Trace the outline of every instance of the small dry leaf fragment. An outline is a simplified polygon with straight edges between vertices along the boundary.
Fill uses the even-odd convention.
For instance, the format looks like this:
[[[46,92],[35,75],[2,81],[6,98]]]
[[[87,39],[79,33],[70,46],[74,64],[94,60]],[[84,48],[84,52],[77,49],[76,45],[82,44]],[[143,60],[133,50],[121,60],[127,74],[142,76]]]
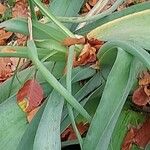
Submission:
[[[139,81],[139,88],[134,91],[133,95],[132,100],[136,105],[143,106],[147,105],[150,101],[150,73],[149,71],[145,71],[147,72],[143,72],[140,76]]]
[[[12,64],[12,60],[11,62],[10,58],[0,58],[0,82],[2,82],[6,80],[8,78],[13,74],[13,72],[11,68]]]
[[[41,86],[36,80],[33,79],[31,80],[26,81],[22,88],[18,91],[17,96],[17,101],[21,108],[22,106],[23,110],[23,111],[28,112],[32,111],[33,110],[40,105],[43,99],[43,90]]]
[[[99,0],[89,0],[88,3],[92,6],[94,6],[97,2]]]
[[[17,40],[17,44],[20,46],[25,46],[28,38],[27,36],[17,33],[16,32]]]
[[[28,16],[28,5],[27,0],[16,0],[15,6],[13,7],[12,12],[13,18],[19,17],[23,18],[27,18]],[[17,37],[17,44],[21,46],[24,46],[26,44],[27,40],[27,36],[17,33],[15,34]]]
[[[74,38],[68,37],[64,39],[63,44],[65,46],[69,46],[77,44],[85,44],[85,40],[86,41],[84,37],[80,38]]]
[[[83,44],[84,46],[81,52],[78,57],[78,58],[75,57],[73,66],[76,67],[80,65],[92,64],[96,63],[96,55],[99,49],[103,44],[104,42],[97,39],[91,38],[93,39],[88,39],[84,37],[80,38],[69,38],[71,37],[64,39],[63,44],[63,45],[68,46],[69,46],[77,44]],[[96,64],[95,66],[97,67]]]
[[[134,139],[134,143],[139,147],[144,149],[146,146],[150,141],[150,119],[147,119],[136,133],[136,135]]]
[[[45,3],[47,6],[50,2],[50,0],[42,0],[42,3]]]
[[[28,7],[27,0],[16,0],[15,6],[13,7],[12,12],[13,18],[17,17],[21,17],[26,18],[28,17]]]
[[[132,146],[132,144],[135,144],[140,148],[144,149],[146,146],[150,141],[150,118],[147,118],[145,122],[139,127],[135,128],[131,128],[127,133],[127,134],[124,139],[122,146],[122,150],[131,150]]]
[[[121,150],[131,150],[134,137],[135,137],[135,129],[133,128],[131,128],[127,133],[124,139]]]
[[[139,106],[145,106],[150,100],[150,99],[146,94],[143,87],[140,87],[134,91],[132,98],[133,103],[134,103]]]
[[[85,6],[89,12],[91,10],[91,6],[87,3],[86,2]]]
[[[90,44],[85,44],[83,49],[80,54],[78,58],[74,63],[74,65],[75,67],[81,65],[85,65],[89,63],[92,63],[96,62],[96,49],[95,48],[90,46]]]
[[[88,39],[88,42],[91,46],[92,47],[96,48],[96,50],[99,50],[100,48],[104,43],[104,41],[101,41],[97,39],[91,38],[92,39]]]
[[[62,141],[73,140],[77,139],[76,135],[71,125],[61,134],[61,139]],[[89,124],[87,123],[80,122],[82,123],[77,124],[77,128],[78,128],[80,134],[82,135],[86,133],[89,127]]]
[[[7,32],[3,29],[0,29],[0,45],[6,45],[6,40],[9,38],[11,38],[9,37],[13,34],[11,32]]]
[[[0,15],[3,15],[4,14],[6,10],[6,6],[4,6],[4,5],[0,3]]]
[[[26,59],[22,58],[20,61],[20,63],[19,60],[19,58],[12,57],[8,58],[11,60],[11,68],[12,72],[16,70],[17,65],[19,66],[17,67],[21,67],[24,63]],[[16,51],[17,50],[7,47],[6,47],[2,49],[1,52],[8,53],[15,53]],[[18,65],[18,61],[19,63],[19,65]],[[0,57],[0,59],[1,59],[1,58]]]
[[[38,107],[36,108],[30,112],[28,113],[27,114],[27,119],[29,123],[30,123],[40,108],[41,107]]]
[[[144,72],[141,76],[140,74],[139,85],[142,86],[149,85],[150,83],[150,72],[148,71]]]
[[[150,98],[150,83],[149,85],[145,85],[144,87],[144,91],[149,98]]]
[[[19,58],[9,57],[11,58],[0,58],[0,82],[2,82],[6,80],[7,78],[11,77],[16,69],[16,67],[18,64]],[[14,53],[15,51],[16,50],[12,49],[5,47],[7,48],[2,49],[1,52],[1,53],[5,52],[3,53]],[[23,58],[20,62],[19,66],[21,66],[24,62]]]

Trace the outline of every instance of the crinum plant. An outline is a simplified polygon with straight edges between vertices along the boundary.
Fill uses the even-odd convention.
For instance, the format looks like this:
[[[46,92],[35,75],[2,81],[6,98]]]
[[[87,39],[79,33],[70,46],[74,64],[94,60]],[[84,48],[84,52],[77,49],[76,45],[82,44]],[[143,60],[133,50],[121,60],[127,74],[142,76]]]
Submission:
[[[45,6],[38,0],[29,1],[30,11],[30,17],[26,19],[17,18],[8,20],[0,23],[0,28],[13,32],[21,33],[30,37],[26,46],[0,46],[0,57],[13,57],[26,58],[32,61],[33,65],[25,70],[16,73],[14,77],[10,78],[0,85],[0,141],[0,149],[3,150],[58,150],[74,143],[79,144],[81,149],[86,150],[102,150],[121,149],[121,145],[126,131],[127,131],[127,125],[131,123],[136,125],[143,120],[143,115],[133,111],[130,106],[130,96],[137,81],[138,74],[145,69],[150,69],[150,56],[149,52],[150,48],[150,2],[135,5],[118,12],[113,12],[123,1],[117,0],[111,8],[97,15],[82,17],[72,17],[77,15],[84,2],[83,0],[76,1],[72,0],[64,2],[63,0],[53,0],[50,6]],[[45,100],[42,104],[39,110],[30,123],[27,122],[26,115],[19,107],[16,100],[16,94],[26,80],[31,79],[36,74],[36,78],[43,88],[44,92]],[[105,41],[97,54],[97,58],[100,63],[100,69],[97,71],[87,65],[85,66],[73,68],[73,62],[74,52],[79,54],[83,46],[76,44],[69,47],[62,45],[62,41],[67,37],[75,38],[78,35],[82,35],[87,37],[87,39],[97,39],[101,41]],[[61,142],[60,136],[71,123],[77,136],[78,141]],[[88,122],[90,125],[86,135],[82,138],[76,126],[76,123],[81,121]],[[34,10],[35,5],[38,7],[45,17],[45,23],[41,23],[36,17]],[[75,29],[80,22],[86,22],[86,25],[79,29]],[[66,64],[66,75],[63,75],[62,71]],[[6,53],[4,50],[5,48],[15,50]],[[82,85],[79,83],[85,79],[86,83]],[[66,55],[68,56],[67,62]]]

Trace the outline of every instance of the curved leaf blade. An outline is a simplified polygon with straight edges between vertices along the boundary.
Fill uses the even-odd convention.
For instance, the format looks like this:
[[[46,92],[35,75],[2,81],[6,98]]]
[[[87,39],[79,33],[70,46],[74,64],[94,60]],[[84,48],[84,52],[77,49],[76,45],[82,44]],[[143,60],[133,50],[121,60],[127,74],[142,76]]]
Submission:
[[[121,40],[132,41],[133,43],[137,43],[142,47],[146,49],[150,49],[150,25],[149,27],[150,21],[149,17],[150,15],[150,9],[128,15],[112,21],[105,24],[93,30],[87,35],[89,39],[92,38],[96,38],[107,41],[116,40]]]
[[[87,150],[96,149],[99,144],[102,140],[102,138],[104,135],[104,133],[109,134],[106,129],[108,129],[107,127],[110,125],[111,119],[115,116],[114,111],[115,111],[117,106],[118,106],[118,102],[120,102],[120,99],[122,96],[126,87],[127,82],[128,80],[129,70],[131,63],[132,57],[128,54],[122,50],[119,50],[118,53],[117,58],[113,67],[107,79],[106,85],[99,105],[93,118],[88,132],[85,140],[83,144],[83,150]],[[109,144],[110,137],[109,137],[105,139],[107,140],[102,142],[107,143]],[[121,103],[124,103],[125,100],[123,99]],[[104,146],[103,149],[107,149],[107,144],[105,148]],[[113,129],[112,127],[111,130]]]

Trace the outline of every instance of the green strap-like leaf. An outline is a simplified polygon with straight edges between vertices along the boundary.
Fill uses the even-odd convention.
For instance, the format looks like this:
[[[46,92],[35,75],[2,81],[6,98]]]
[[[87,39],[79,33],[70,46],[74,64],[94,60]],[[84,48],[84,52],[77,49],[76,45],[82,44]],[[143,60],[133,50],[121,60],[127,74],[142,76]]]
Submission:
[[[97,145],[96,150],[99,150],[100,145],[105,150],[105,149],[107,150],[108,145],[112,135],[114,129],[117,121],[122,109],[125,102],[129,93],[130,93],[130,91],[136,80],[139,73],[143,68],[143,65],[135,58],[134,58],[131,65],[130,69],[129,78],[128,76],[128,81],[124,90],[124,94],[123,92],[122,96],[118,102],[118,106],[117,104],[116,107],[113,113],[112,112],[112,117],[108,125],[107,127],[106,125],[104,132],[103,130],[103,135],[101,136]]]
[[[54,90],[51,94],[49,98],[43,113],[38,126],[38,129],[37,129],[34,141],[33,150],[44,150],[46,149],[59,150],[61,149],[60,132],[60,128],[61,116],[64,103],[64,99],[58,92]]]
[[[136,57],[142,62],[144,63],[146,67],[150,69],[150,54],[145,50],[138,45],[138,43],[134,43],[126,41],[111,41],[109,42],[108,42],[102,46],[97,56],[101,61],[103,61],[103,57],[105,57],[105,54],[110,53],[108,52],[115,50],[113,49],[119,47],[121,48],[132,55]]]
[[[53,39],[55,39],[57,41],[61,41],[67,36],[64,33],[57,29],[57,30],[54,28],[36,21],[33,21],[33,35],[34,39],[50,39],[48,38]],[[16,18],[18,19],[13,19],[0,23],[0,28],[4,28],[9,31],[20,33],[27,35],[29,35],[27,20],[23,19],[22,19]]]
[[[114,118],[116,115],[115,111],[117,110],[118,106],[120,106],[120,102],[122,104],[124,104],[125,101],[127,96],[128,96],[128,91],[126,94],[124,98],[122,99],[121,99],[123,94],[124,94],[128,80],[129,74],[129,70],[131,63],[132,57],[128,54],[122,50],[120,49],[118,52],[117,58],[113,67],[107,79],[106,85],[104,89],[100,103],[92,120],[90,127],[83,145],[83,149],[86,150],[91,150],[91,149],[95,150],[99,144],[100,143],[103,145],[104,144],[105,144],[106,147],[98,147],[101,148],[104,150],[107,149],[110,139],[111,134],[110,131],[107,132],[108,129],[112,130],[113,133],[113,127],[110,127],[110,123],[112,122],[112,119],[115,119],[116,122],[118,118]],[[104,138],[104,132],[108,137],[109,138],[105,137],[107,141],[103,141],[104,143],[101,143],[101,142],[103,139],[101,138]],[[122,107],[120,107],[118,108],[122,109]]]
[[[6,100],[4,103],[0,104],[0,149],[3,150],[11,150],[16,147],[19,143],[19,142],[27,127],[27,123],[25,115],[24,111],[23,113],[22,111],[17,104],[15,95]]]
[[[77,34],[83,34],[81,35],[89,33],[90,31],[100,26],[102,26],[102,25],[114,20],[120,18],[124,16],[138,12],[149,9],[150,7],[150,2],[146,2],[138,4],[137,4],[130,7],[128,7],[120,11],[117,11],[107,16],[97,20],[93,22],[88,24],[82,28],[74,32]]]
[[[89,38],[97,38],[101,40],[108,41],[122,40],[123,41],[130,41],[134,43],[137,43],[142,47],[150,50],[150,25],[149,27],[150,21],[149,17],[150,15],[150,9],[148,9],[146,10],[128,15],[114,20],[103,25],[91,31],[87,36]]]

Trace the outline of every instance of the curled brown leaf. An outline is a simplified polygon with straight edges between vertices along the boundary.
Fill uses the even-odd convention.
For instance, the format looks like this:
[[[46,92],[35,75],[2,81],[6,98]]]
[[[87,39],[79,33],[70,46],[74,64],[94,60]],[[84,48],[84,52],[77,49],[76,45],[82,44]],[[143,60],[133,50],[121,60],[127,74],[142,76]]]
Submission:
[[[133,103],[139,106],[145,106],[150,100],[150,99],[147,95],[144,90],[144,87],[140,87],[134,91],[132,98]]]
[[[143,72],[140,76],[139,83],[140,86],[144,86],[150,84],[150,72],[148,71]]]
[[[89,63],[93,63],[96,62],[96,49],[95,48],[90,46],[90,44],[85,44],[83,49],[80,54],[77,60],[75,62],[74,60],[74,65],[75,67],[81,65],[85,65]]]

